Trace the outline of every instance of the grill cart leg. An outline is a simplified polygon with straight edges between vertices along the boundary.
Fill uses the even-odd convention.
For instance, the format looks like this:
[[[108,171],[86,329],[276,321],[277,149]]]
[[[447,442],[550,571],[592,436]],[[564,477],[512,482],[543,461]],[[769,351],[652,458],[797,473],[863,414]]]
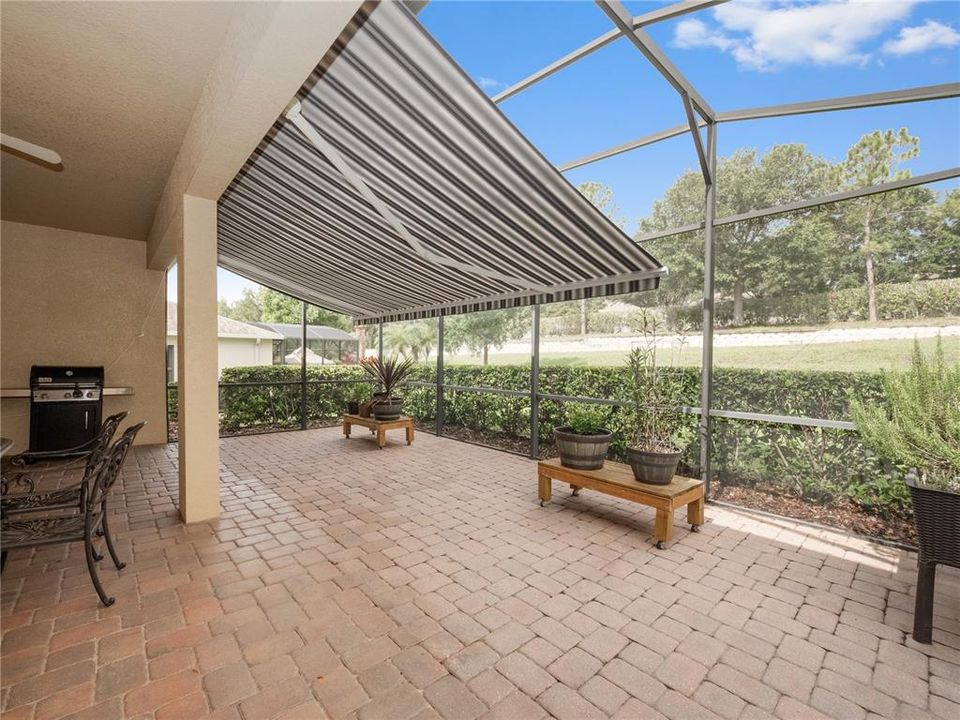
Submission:
[[[918,561],[918,568],[913,637],[917,643],[930,644],[932,640],[932,631],[933,609],[936,567],[936,562]]]

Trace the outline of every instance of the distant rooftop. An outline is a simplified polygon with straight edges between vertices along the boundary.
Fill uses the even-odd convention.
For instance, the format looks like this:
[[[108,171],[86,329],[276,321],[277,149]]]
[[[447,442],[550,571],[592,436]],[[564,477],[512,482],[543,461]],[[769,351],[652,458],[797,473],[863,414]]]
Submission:
[[[272,330],[268,327],[247,323],[218,315],[218,330],[217,334],[219,338],[242,338],[272,340],[284,340],[284,335]],[[177,335],[177,302],[167,302],[167,335]]]
[[[341,329],[322,325],[307,325],[307,340],[347,341],[358,341],[357,337]],[[267,323],[261,322],[254,325],[278,333],[286,338],[297,339],[301,338],[302,329],[301,325],[296,323]]]

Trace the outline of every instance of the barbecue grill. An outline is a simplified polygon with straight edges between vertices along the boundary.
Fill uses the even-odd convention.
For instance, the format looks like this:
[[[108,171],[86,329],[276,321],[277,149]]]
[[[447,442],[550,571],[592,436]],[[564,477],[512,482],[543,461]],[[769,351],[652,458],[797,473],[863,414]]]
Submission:
[[[80,453],[69,451],[91,441],[100,427],[104,379],[104,367],[50,366],[35,366],[31,368],[30,387],[30,452],[54,452],[63,451],[61,457],[69,457]]]

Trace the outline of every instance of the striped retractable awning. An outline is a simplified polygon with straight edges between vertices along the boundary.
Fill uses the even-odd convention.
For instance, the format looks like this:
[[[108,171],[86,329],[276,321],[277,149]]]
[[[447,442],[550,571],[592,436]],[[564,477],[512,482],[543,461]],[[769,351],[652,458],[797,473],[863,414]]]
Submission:
[[[597,210],[549,164],[443,50],[400,2],[366,5],[300,90],[300,113],[284,114],[259,146],[219,201],[219,259],[222,266],[256,281],[312,303],[355,316],[360,323],[410,319],[654,289],[665,269]]]

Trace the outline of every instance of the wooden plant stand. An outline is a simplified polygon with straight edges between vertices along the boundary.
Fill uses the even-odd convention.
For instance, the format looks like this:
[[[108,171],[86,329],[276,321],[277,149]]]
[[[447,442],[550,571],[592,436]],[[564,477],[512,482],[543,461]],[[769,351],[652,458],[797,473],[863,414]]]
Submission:
[[[704,488],[701,480],[675,476],[669,485],[652,485],[637,482],[629,465],[608,461],[598,470],[578,470],[562,466],[558,458],[538,462],[539,498],[542,506],[552,498],[552,480],[568,483],[576,497],[582,487],[651,507],[656,510],[655,531],[656,547],[663,550],[666,543],[672,540],[674,510],[687,506],[687,520],[693,532],[697,532],[704,521]]]
[[[395,420],[383,421],[377,420],[373,417],[363,417],[359,415],[344,414],[342,418],[343,433],[346,438],[350,437],[352,426],[357,425],[368,428],[376,437],[378,448],[382,450],[386,442],[386,431],[394,429],[405,429],[407,445],[411,445],[415,438],[414,421],[412,417],[403,416]]]

